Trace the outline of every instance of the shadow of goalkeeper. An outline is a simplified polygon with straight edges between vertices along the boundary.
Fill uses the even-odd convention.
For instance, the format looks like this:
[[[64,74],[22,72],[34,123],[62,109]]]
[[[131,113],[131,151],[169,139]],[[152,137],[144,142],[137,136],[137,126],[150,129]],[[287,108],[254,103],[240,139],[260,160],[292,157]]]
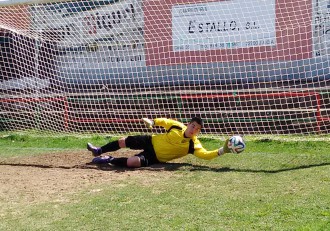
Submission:
[[[190,172],[198,171],[223,172],[232,172],[255,173],[269,173],[273,174],[290,171],[320,167],[325,166],[330,166],[330,162],[323,163],[318,163],[314,164],[302,165],[294,167],[286,168],[272,169],[245,169],[226,167],[212,167],[203,165],[199,165],[187,163],[169,163],[155,164],[151,166],[147,167],[143,167],[138,169],[132,168],[125,168],[114,166],[107,164],[102,164],[98,165],[91,163],[70,166],[58,165],[41,164],[17,163],[0,163],[0,166],[30,167],[49,169],[91,169],[105,171],[125,172],[128,171],[174,171],[192,171]]]
[[[197,171],[201,171],[220,172],[218,173],[225,172],[232,172],[255,173],[272,173],[272,174],[290,171],[320,167],[325,166],[330,166],[330,161],[325,163],[321,163],[305,165],[295,166],[297,167],[284,168],[268,170],[269,169],[243,169],[227,167],[221,167],[219,168],[202,165],[198,165],[187,163],[167,163],[157,164],[147,167],[143,167],[138,170],[153,171],[179,171],[177,170],[186,171],[190,171],[192,172]],[[131,171],[135,171],[138,169],[130,168],[126,168],[118,167],[107,164],[102,164],[100,165],[96,165],[99,170],[106,171],[114,171],[118,172]],[[89,163],[89,165],[94,165],[93,163]]]

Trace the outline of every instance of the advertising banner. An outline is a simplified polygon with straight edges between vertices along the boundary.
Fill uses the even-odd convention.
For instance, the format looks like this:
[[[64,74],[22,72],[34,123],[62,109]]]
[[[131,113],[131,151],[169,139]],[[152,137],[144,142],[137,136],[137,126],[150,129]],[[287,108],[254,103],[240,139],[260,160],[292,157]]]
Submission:
[[[313,5],[313,33],[314,51],[313,53],[315,57],[329,55],[330,53],[330,0],[314,0]]]
[[[96,1],[65,3],[50,5],[41,5],[33,7],[30,10],[33,16],[32,23],[35,30],[39,31],[42,37],[46,40],[56,41],[56,45],[59,50],[59,60],[61,63],[60,67],[64,70],[72,69],[74,70],[91,69],[99,69],[123,67],[141,66],[145,65],[144,50],[143,25],[143,14],[140,0],[131,0],[117,1],[113,0],[111,1]]]
[[[173,51],[201,50],[216,49],[241,48],[263,46],[276,46],[276,41],[275,0],[266,1],[252,0],[246,0],[242,1],[233,1],[213,2],[201,4],[172,5],[172,17]],[[245,10],[252,9],[253,6],[253,10]]]
[[[189,64],[227,62],[261,62],[265,60],[270,61],[289,61],[307,59],[312,57],[313,44],[312,35],[312,0],[301,1],[295,0],[246,0],[242,1],[238,0],[215,1],[209,0],[166,0],[162,1],[153,1],[153,4],[145,4],[144,9],[144,14],[146,49],[146,66]],[[161,11],[161,14],[152,14],[157,11]]]

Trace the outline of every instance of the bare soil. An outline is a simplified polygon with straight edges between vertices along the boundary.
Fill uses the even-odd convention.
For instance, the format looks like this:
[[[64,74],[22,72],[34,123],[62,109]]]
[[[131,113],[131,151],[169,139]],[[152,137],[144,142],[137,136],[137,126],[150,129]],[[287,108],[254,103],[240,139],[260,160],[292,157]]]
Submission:
[[[88,189],[89,186],[123,180],[131,176],[138,177],[141,183],[148,183],[147,181],[160,179],[172,175],[170,172],[163,174],[164,171],[177,169],[182,164],[158,165],[149,168],[133,169],[128,169],[115,167],[107,165],[103,166],[98,166],[91,163],[92,157],[89,152],[85,151],[77,152],[70,152],[52,153],[36,156],[8,158],[0,159],[0,204],[6,204],[6,208],[18,205],[34,203],[45,201],[52,201],[65,200],[68,194],[77,192],[84,189]],[[130,156],[137,153],[130,150],[122,150],[114,155],[126,156]],[[1,216],[1,208],[0,210],[0,218]]]

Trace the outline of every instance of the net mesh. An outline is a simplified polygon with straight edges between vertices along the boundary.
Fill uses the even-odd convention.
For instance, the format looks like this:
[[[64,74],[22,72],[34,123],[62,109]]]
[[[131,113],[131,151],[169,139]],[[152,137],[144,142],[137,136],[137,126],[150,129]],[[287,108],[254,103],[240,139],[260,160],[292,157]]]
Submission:
[[[193,116],[203,117],[205,127],[202,133],[216,136],[222,134],[328,134],[330,127],[330,77],[329,73],[330,33],[330,0],[269,0],[265,1],[251,0],[236,1],[176,0],[110,0],[106,1],[72,1],[37,4],[32,2],[0,7],[1,58],[0,113],[0,130],[24,130],[29,129],[52,133],[64,132],[73,133],[93,132],[117,135],[130,132],[147,131],[140,119],[144,117],[152,118],[161,117],[174,118],[186,123]]]

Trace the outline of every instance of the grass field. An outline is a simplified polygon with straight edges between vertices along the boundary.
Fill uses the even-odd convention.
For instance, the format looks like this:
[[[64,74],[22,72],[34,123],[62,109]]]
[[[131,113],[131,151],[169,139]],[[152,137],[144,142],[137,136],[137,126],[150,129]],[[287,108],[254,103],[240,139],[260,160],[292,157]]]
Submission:
[[[110,137],[73,137],[69,136],[55,137],[40,137],[18,134],[1,134],[0,172],[0,230],[157,230],[330,230],[330,135],[318,140],[305,141],[266,139],[255,137],[247,137],[247,150],[241,155],[230,154],[208,161],[198,159],[192,156],[188,156],[170,163],[136,170],[111,168],[104,169],[89,165],[90,157],[85,148],[85,143],[91,141],[98,146],[109,141]],[[223,141],[202,138],[203,146],[209,149],[218,148]],[[130,155],[135,154],[126,150],[113,155]]]

